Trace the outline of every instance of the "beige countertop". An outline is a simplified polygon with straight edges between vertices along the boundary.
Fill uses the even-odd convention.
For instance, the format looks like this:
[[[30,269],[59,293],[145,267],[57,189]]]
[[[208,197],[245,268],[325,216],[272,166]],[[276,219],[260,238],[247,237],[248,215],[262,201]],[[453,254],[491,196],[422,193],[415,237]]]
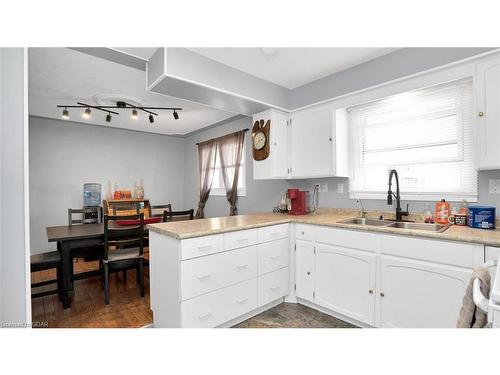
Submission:
[[[178,239],[184,239],[240,230],[255,228],[277,224],[292,222],[350,229],[421,237],[475,243],[494,246],[500,246],[500,230],[483,230],[460,226],[452,226],[442,233],[429,232],[420,230],[410,230],[394,228],[365,226],[341,223],[339,221],[359,216],[359,211],[347,209],[320,209],[319,213],[298,216],[270,213],[262,213],[224,217],[154,224],[148,225],[149,230],[158,233]],[[382,214],[386,218],[390,218],[392,213],[369,212],[367,216],[377,218]],[[410,218],[419,221],[417,216]]]

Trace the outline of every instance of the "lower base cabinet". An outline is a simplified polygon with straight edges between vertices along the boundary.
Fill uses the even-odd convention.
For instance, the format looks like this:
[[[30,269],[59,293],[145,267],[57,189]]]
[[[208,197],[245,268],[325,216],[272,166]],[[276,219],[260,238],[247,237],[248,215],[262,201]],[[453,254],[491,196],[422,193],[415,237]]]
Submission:
[[[285,267],[267,274],[262,275],[258,277],[258,307],[261,307],[269,303],[277,300],[289,294],[289,268]]]
[[[367,252],[359,251],[331,245],[316,243],[315,274],[316,285],[315,296],[315,302],[325,307],[369,325],[374,325],[376,274],[376,256]]]
[[[465,290],[471,275],[472,270],[457,267],[381,255],[380,264],[380,327],[417,328],[440,328],[455,327]]]

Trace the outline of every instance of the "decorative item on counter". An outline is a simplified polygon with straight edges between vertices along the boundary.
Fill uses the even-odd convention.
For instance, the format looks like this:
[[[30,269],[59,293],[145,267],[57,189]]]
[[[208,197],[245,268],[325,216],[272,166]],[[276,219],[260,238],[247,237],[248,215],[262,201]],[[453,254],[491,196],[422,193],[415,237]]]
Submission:
[[[129,199],[133,198],[132,197],[132,192],[129,190],[115,190],[113,197],[114,200]]]
[[[467,214],[463,214],[459,213],[453,216],[453,224],[455,225],[462,226],[466,226],[467,224]]]
[[[495,229],[496,209],[495,207],[487,206],[470,206],[469,208],[468,223],[469,227],[473,228],[484,229]]]
[[[434,223],[434,219],[433,214],[429,206],[429,203],[427,203],[425,204],[424,215],[424,222],[427,223]]]
[[[449,224],[450,206],[450,204],[443,199],[441,201],[436,203],[436,205],[435,222],[441,224]]]
[[[108,187],[106,195],[106,200],[110,200],[113,199],[112,186],[111,180],[108,180]]]
[[[144,197],[144,191],[143,180],[141,177],[139,185],[136,188],[136,198],[139,199],[143,199]]]
[[[458,208],[455,206],[454,205],[451,209],[450,215],[448,217],[448,223],[450,224],[454,224],[455,222],[454,218],[455,218],[456,215],[458,215]]]

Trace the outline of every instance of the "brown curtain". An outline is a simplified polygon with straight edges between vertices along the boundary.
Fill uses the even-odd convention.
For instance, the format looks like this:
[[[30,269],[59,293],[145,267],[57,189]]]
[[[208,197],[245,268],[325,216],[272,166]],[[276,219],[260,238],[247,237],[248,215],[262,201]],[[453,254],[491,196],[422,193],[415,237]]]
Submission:
[[[212,184],[216,159],[216,154],[217,144],[215,138],[198,144],[198,153],[199,175],[199,202],[196,214],[196,218],[204,218],[204,211],[205,205],[209,197]]]
[[[226,197],[230,205],[230,216],[237,215],[237,188],[239,176],[239,172],[243,155],[243,150],[245,135],[245,130],[240,131],[216,139],[217,143],[217,147],[220,159],[222,176],[226,192]]]

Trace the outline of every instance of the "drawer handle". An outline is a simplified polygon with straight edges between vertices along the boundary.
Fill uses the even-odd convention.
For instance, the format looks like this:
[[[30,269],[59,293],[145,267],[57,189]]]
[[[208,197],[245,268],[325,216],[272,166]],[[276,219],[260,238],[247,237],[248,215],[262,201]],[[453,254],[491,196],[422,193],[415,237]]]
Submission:
[[[276,291],[280,289],[280,287],[278,286],[274,286],[269,289],[272,291]]]
[[[208,279],[211,278],[211,275],[209,274],[201,276],[197,276],[197,278],[199,281],[203,281]]]
[[[241,239],[237,239],[236,242],[241,244],[242,243],[247,243],[249,239],[248,238],[245,238]]]
[[[240,299],[238,299],[235,301],[239,304],[242,304],[248,301],[248,297],[244,297]]]
[[[304,231],[301,231],[301,235],[304,235],[305,234]]]
[[[203,246],[199,246],[196,248],[200,251],[207,251],[212,249],[212,246],[210,245],[207,245]]]
[[[237,265],[236,267],[238,270],[242,270],[247,268],[248,266],[248,264],[244,264],[246,265]]]
[[[198,315],[198,319],[203,320],[207,319],[208,318],[212,315],[210,312],[207,312],[207,313],[200,315]]]
[[[268,258],[272,260],[276,260],[281,257],[280,256],[280,255],[274,255],[276,256],[271,256]]]

